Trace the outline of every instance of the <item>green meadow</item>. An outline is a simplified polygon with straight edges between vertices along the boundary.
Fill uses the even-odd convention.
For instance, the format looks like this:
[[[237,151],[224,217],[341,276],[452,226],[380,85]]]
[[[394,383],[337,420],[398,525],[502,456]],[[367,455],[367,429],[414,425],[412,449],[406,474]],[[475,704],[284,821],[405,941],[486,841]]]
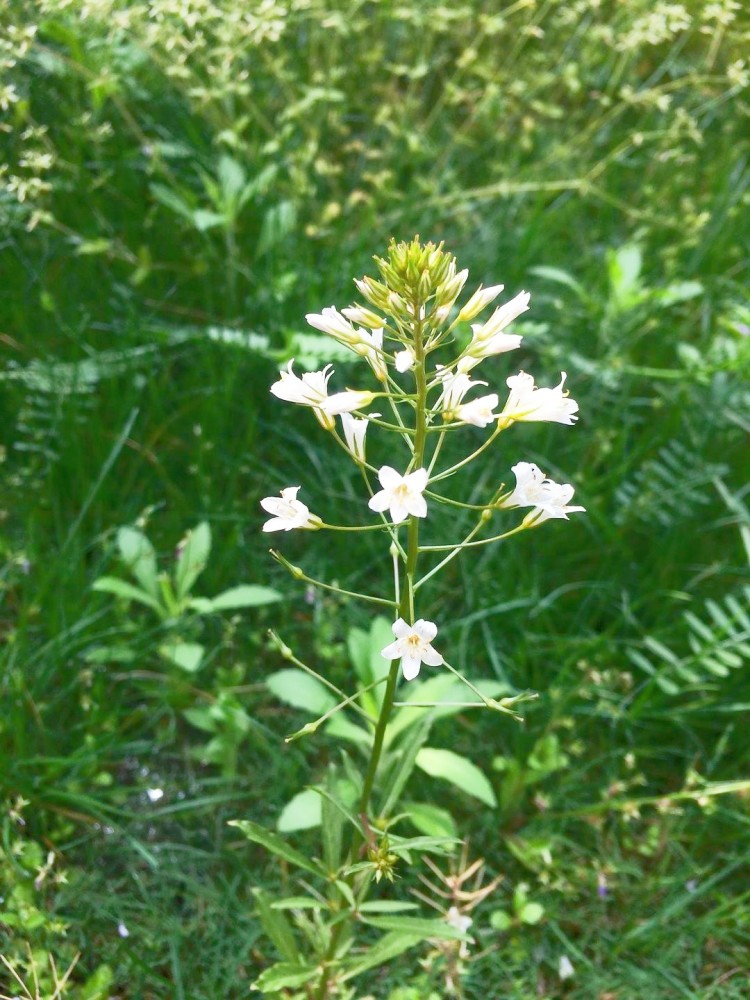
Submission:
[[[456,976],[445,950],[426,940],[365,971],[333,1000],[738,1000],[750,996],[750,450],[750,10],[734,0],[455,0],[6,0],[0,13],[0,328],[3,429],[0,532],[0,996],[30,1000],[238,1000],[280,955],[262,912],[263,892],[299,896],[304,876],[227,824],[240,818],[278,830],[308,858],[319,850],[309,787],[362,750],[353,736],[329,726],[288,744],[284,739],[316,717],[315,696],[285,685],[283,645],[345,692],[358,684],[357,662],[391,640],[390,620],[343,594],[297,580],[267,552],[271,546],[309,577],[351,591],[390,595],[393,570],[381,537],[304,531],[265,535],[260,500],[301,482],[305,504],[335,524],[367,523],[355,467],[308,410],[279,401],[268,390],[292,357],[298,374],[334,364],[336,387],[365,388],[354,354],[305,322],[305,314],[363,302],[352,279],[373,274],[391,239],[441,242],[470,273],[465,291],[504,283],[502,303],[526,289],[531,307],[511,325],[525,339],[517,352],[488,358],[476,373],[504,398],[506,378],[522,369],[552,387],[564,372],[581,414],[575,427],[520,422],[459,477],[454,495],[479,506],[525,460],[574,489],[584,512],[459,556],[421,592],[419,615],[440,623],[440,647],[459,671],[505,692],[538,692],[511,716],[470,710],[435,716],[429,745],[450,752],[454,767],[416,768],[403,793],[414,811],[404,836],[458,834],[465,844],[426,869],[414,852],[377,889],[380,899],[415,902],[432,919],[446,912],[443,876],[483,859],[470,887],[496,885],[472,911],[471,943]],[[451,541],[471,530],[470,510],[435,507],[430,532]],[[281,985],[272,998],[319,998]],[[478,448],[484,432],[469,426],[463,439]]]

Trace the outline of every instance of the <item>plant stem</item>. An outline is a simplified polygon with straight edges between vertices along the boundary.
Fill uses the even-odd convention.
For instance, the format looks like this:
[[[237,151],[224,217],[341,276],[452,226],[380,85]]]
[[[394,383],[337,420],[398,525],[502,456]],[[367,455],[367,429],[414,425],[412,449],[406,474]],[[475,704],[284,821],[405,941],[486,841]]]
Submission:
[[[359,804],[360,813],[367,814],[387,728],[394,704],[399,672],[399,660],[394,660],[391,664],[380,712],[376,726],[372,747]],[[415,373],[417,396],[415,412],[415,429],[405,431],[414,436],[413,463],[414,468],[423,468],[427,426],[426,404],[427,392],[422,321],[416,317],[414,324]],[[398,605],[399,616],[410,621],[413,617],[414,587],[419,551],[419,519],[411,515],[409,520],[406,553],[405,582]],[[333,928],[323,964],[324,970],[335,957],[344,924],[343,919]],[[313,996],[314,1000],[326,1000],[328,993],[327,975],[325,970]],[[354,862],[361,843],[361,834],[354,832],[350,849],[350,860]],[[414,314],[418,318],[419,310],[415,295]]]

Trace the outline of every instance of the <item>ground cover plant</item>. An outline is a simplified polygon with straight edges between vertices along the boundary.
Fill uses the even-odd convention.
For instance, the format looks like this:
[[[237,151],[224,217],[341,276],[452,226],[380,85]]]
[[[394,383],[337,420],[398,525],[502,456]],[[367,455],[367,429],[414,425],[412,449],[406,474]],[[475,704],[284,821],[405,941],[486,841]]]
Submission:
[[[279,830],[299,852],[315,855],[315,829],[294,829],[312,800],[292,801],[342,762],[328,733],[285,745],[282,739],[312,720],[306,705],[279,704],[279,673],[289,668],[268,628],[342,691],[367,675],[386,626],[347,595],[295,582],[283,566],[269,563],[259,500],[306,469],[304,504],[342,524],[359,494],[350,458],[330,455],[328,432],[297,421],[266,391],[293,356],[298,375],[334,363],[341,386],[357,384],[350,353],[303,324],[302,316],[355,298],[352,274],[368,274],[389,238],[445,241],[477,281],[530,291],[532,310],[514,321],[519,367],[551,387],[564,369],[582,408],[576,432],[516,426],[517,447],[555,481],[575,483],[579,523],[525,533],[511,546],[454,559],[427,588],[419,616],[436,623],[457,671],[506,691],[540,691],[522,727],[473,710],[434,721],[430,745],[472,760],[484,779],[484,800],[418,769],[407,791],[420,836],[467,836],[466,868],[478,857],[492,894],[473,909],[471,958],[457,983],[465,997],[744,997],[747,985],[747,710],[749,517],[747,11],[735,2],[372,4],[94,0],[10,1],[0,13],[3,410],[3,648],[0,672],[0,954],[0,993],[25,996],[204,998],[241,995],[280,955],[263,931],[254,888],[294,895],[290,873],[227,824],[241,818]],[[292,531],[282,553],[309,576],[354,592],[387,593],[392,571],[372,533],[309,546]],[[409,948],[388,969],[367,971],[357,995],[394,1000],[446,995],[446,953]],[[414,890],[450,907],[463,855],[396,883],[396,899],[422,904]],[[186,540],[210,524],[211,552],[183,607],[170,605]],[[127,590],[141,585],[128,543],[144,537],[155,550],[154,608]],[[509,474],[491,465],[476,479],[457,477],[457,490],[477,505]],[[271,588],[278,601],[223,608],[208,604],[241,586]],[[469,534],[472,512],[434,508],[435,535]],[[488,359],[480,377],[502,387],[506,359]],[[459,448],[447,440],[442,459],[460,461]]]

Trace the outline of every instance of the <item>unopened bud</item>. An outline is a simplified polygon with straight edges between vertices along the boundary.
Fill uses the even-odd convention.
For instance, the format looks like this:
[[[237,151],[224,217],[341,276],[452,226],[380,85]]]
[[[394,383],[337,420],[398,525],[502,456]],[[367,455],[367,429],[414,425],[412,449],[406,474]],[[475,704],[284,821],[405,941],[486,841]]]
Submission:
[[[383,328],[384,324],[383,318],[363,307],[352,307],[342,309],[343,315],[353,323],[357,323],[366,328],[371,330]]]
[[[461,309],[458,315],[458,320],[467,322],[474,318],[503,291],[504,285],[491,286],[485,289],[480,286]]]

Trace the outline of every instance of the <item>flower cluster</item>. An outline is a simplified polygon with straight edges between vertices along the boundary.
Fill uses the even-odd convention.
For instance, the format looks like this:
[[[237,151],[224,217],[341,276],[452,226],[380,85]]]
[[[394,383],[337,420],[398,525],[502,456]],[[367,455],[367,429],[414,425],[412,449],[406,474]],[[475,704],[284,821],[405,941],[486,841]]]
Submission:
[[[451,551],[444,564],[468,545],[486,544],[586,508],[571,503],[574,487],[549,480],[536,465],[522,460],[512,467],[517,486],[509,493],[500,486],[493,498],[479,508],[433,493],[435,487],[481,454],[515,422],[552,422],[571,425],[577,421],[578,405],[565,388],[566,372],[553,387],[537,387],[533,376],[521,370],[505,379],[508,394],[501,406],[501,393],[471,376],[481,361],[520,349],[524,335],[507,330],[529,308],[530,294],[524,290],[496,308],[485,322],[471,322],[503,293],[503,286],[479,287],[462,307],[455,307],[468,275],[441,246],[414,241],[391,245],[387,259],[376,258],[381,280],[366,277],[354,282],[365,301],[340,310],[332,306],[306,316],[308,323],[364,359],[379,385],[376,390],[346,388],[329,394],[332,366],[297,376],[292,359],[271,388],[274,397],[312,410],[315,417],[359,466],[371,493],[363,507],[379,515],[382,523],[363,527],[386,531],[397,563],[397,604],[401,613],[393,625],[395,640],[382,650],[383,657],[399,664],[407,681],[417,676],[422,663],[435,667],[445,662],[431,644],[438,630],[434,623],[414,618],[415,573],[418,559],[435,550]],[[478,522],[466,538],[450,546],[419,546],[419,522],[428,516],[428,500],[481,511]],[[260,502],[272,516],[262,527],[268,532],[307,529],[357,530],[357,526],[328,525],[297,499],[297,485]],[[444,470],[437,465],[445,435],[467,426],[490,432],[482,445],[461,462]],[[396,435],[404,442],[404,465],[369,465],[365,444],[370,425]],[[500,535],[477,539],[496,510],[530,509],[516,526]],[[390,410],[387,420],[369,409],[377,398]],[[398,538],[401,525],[407,526],[406,545]],[[433,353],[442,350],[442,362],[431,364]],[[404,588],[398,588],[399,571],[405,575]]]

